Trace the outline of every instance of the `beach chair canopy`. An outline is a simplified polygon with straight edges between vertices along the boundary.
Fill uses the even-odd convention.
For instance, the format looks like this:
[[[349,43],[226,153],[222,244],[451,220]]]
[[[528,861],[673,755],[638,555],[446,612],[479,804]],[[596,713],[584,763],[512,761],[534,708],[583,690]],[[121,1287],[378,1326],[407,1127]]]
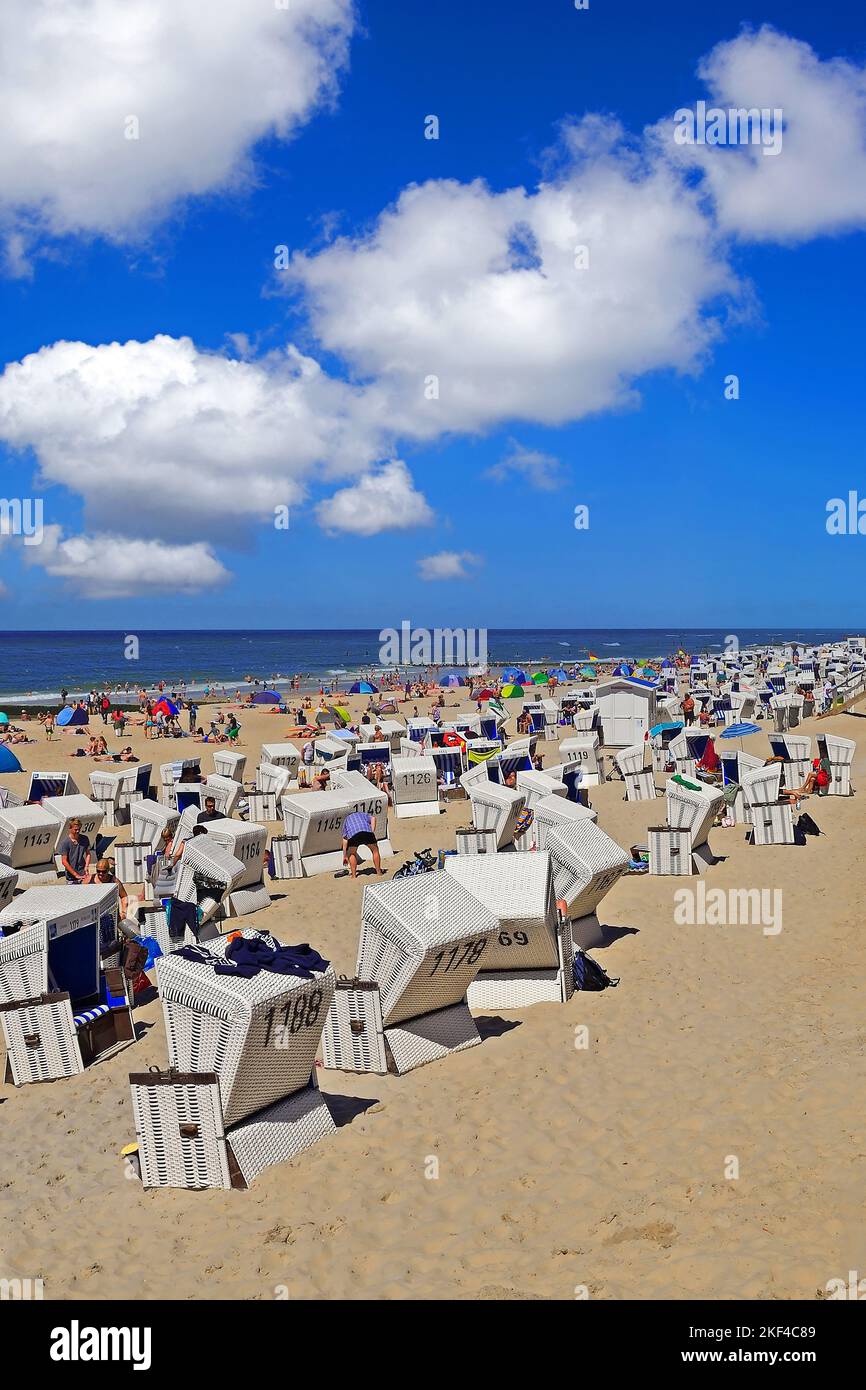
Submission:
[[[673,731],[682,729],[684,725],[683,721],[671,721],[657,724],[651,728],[649,732],[651,736],[656,736],[667,731]]]

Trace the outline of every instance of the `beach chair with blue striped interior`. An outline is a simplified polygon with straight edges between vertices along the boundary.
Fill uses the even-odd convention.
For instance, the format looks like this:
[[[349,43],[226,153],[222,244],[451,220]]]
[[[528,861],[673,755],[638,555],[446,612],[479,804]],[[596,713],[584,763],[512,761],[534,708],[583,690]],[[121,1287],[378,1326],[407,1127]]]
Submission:
[[[394,811],[398,819],[428,816],[439,817],[440,805],[436,762],[429,753],[418,756],[392,756],[391,769],[391,782]]]
[[[478,1044],[481,1040],[465,996],[478,973],[497,930],[496,918],[448,871],[435,871],[365,887],[362,903],[362,921],[355,981],[338,984],[336,1003],[329,1016],[323,1036],[323,1060],[326,1067],[355,1071],[393,1071],[399,1074]]]

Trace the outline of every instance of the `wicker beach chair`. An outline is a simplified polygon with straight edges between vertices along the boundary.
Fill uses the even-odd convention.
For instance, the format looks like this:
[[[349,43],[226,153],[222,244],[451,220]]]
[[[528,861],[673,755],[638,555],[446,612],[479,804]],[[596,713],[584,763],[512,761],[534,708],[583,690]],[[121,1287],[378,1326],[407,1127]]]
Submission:
[[[622,776],[625,787],[625,800],[630,801],[654,800],[657,793],[655,784],[653,767],[644,765],[646,744],[635,744],[622,750],[614,756],[614,761]]]
[[[167,827],[175,837],[180,817],[177,810],[173,807],[154,801],[142,799],[132,804],[130,810],[132,843],[138,845],[147,845],[151,852],[155,852],[160,845],[162,833]]]
[[[558,747],[559,761],[565,764],[572,762],[579,762],[585,774],[601,775],[598,733],[583,733],[577,736],[561,740]]]
[[[391,777],[394,811],[397,819],[425,816],[439,816],[440,810],[436,761],[432,756],[423,754],[419,756],[391,756]]]
[[[301,752],[294,743],[287,741],[281,743],[263,744],[261,750],[260,769],[267,765],[280,767],[289,771],[290,780],[296,779],[301,758]]]
[[[201,921],[206,922],[216,918],[221,919],[228,915],[226,900],[247,872],[247,866],[234,856],[231,851],[209,835],[187,839],[179,864],[174,897],[182,902],[197,904],[202,914]]]
[[[465,999],[498,926],[492,914],[449,873],[436,871],[369,887],[364,890],[357,970],[358,982],[330,1013],[323,1036],[323,1065],[334,1068],[351,1059],[351,1070],[388,1068],[400,1075],[428,1062],[478,1044],[481,1040]],[[380,1032],[384,1040],[381,1048],[374,1042]]]
[[[545,852],[525,856],[457,857],[446,860],[446,869],[496,919],[499,929],[484,955],[484,968],[470,985],[466,996],[470,1007],[486,1009],[525,1007],[538,1002],[566,1002],[573,993],[573,949],[571,923],[557,911],[550,856]]]
[[[848,796],[852,794],[850,777],[856,745],[854,740],[830,734],[817,736],[818,757],[830,760],[831,780],[827,790],[827,795]]]
[[[501,850],[513,845],[516,826],[525,805],[525,795],[518,790],[493,783],[489,778],[472,783],[469,789],[473,825],[480,830],[492,829],[496,832],[497,848]]]
[[[167,1073],[129,1076],[142,1175],[145,1187],[247,1187],[266,1166],[285,1161],[336,1130],[334,1122],[317,1086],[314,1068],[316,1052],[333,998],[335,980],[331,966],[308,979],[262,970],[250,979],[216,974],[211,961],[188,960],[176,954],[159,960],[157,970],[172,1069]],[[222,939],[208,947],[214,960],[224,955],[228,943]],[[249,939],[260,935],[248,929],[242,934]]]
[[[0,936],[0,1002],[9,1004],[41,996],[48,991],[48,948],[46,923],[37,921],[9,935]]]
[[[53,858],[59,826],[57,816],[39,805],[23,805],[0,809],[0,862],[19,871],[19,886],[25,887],[57,880],[57,869]]]
[[[207,842],[213,841],[243,865],[244,872],[240,878],[232,884],[225,900],[227,916],[238,917],[251,914],[269,906],[271,901],[270,894],[264,882],[265,857],[267,842],[267,830],[265,826],[250,822],[243,822],[225,818],[207,824]],[[204,837],[197,837],[199,844]]]
[[[685,785],[670,778],[665,787],[667,818],[667,825],[650,827],[647,832],[648,838],[650,873],[665,875],[689,875],[702,872],[716,861],[710,850],[708,836],[715,819],[724,804],[723,787],[706,784]]]
[[[68,991],[43,992],[17,1001],[0,1003],[0,1020],[6,1051],[5,1079],[16,1086],[54,1080],[79,1074],[88,1066],[103,1060],[136,1041],[128,986],[121,969],[113,968],[106,971],[103,983],[104,1000],[75,1013]],[[46,951],[19,958],[17,965],[35,974],[42,968],[37,955],[48,965]]]
[[[629,855],[609,836],[592,822],[585,820],[557,826],[547,837],[546,846],[551,861],[555,898],[565,903],[565,914],[570,921],[574,947],[592,948],[604,940],[597,913],[600,903],[628,867]]]
[[[87,836],[95,854],[98,839],[105,817],[104,810],[98,802],[83,794],[77,794],[43,798],[42,808],[55,817],[57,824],[57,837],[55,843],[55,850],[68,833],[69,825],[73,819],[79,819],[81,823],[81,833]]]
[[[597,814],[595,810],[561,796],[546,797],[535,806],[532,830],[536,849],[543,850],[547,848],[547,840],[551,832],[561,825],[567,825],[577,822],[597,823]]]
[[[246,766],[247,754],[229,749],[214,748],[214,774],[243,784]]]
[[[533,771],[522,770],[517,773],[517,790],[524,795],[526,808],[534,811],[540,802],[550,797],[566,798],[567,790],[565,784],[545,771],[531,770]]]

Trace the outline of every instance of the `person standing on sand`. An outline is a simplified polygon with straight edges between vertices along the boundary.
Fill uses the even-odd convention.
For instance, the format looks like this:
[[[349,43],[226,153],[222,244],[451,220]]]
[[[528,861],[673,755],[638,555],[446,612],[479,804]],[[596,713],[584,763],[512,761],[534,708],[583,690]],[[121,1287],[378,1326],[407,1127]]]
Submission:
[[[70,822],[68,832],[57,848],[66,876],[67,883],[86,883],[91,861],[91,849],[89,837],[81,833],[81,821],[76,818]]]
[[[361,845],[369,846],[376,874],[384,874],[381,863],[379,850],[375,835],[376,818],[363,811],[352,811],[344,819],[341,832],[342,840],[343,862],[348,863],[352,879],[357,879],[358,851]]]

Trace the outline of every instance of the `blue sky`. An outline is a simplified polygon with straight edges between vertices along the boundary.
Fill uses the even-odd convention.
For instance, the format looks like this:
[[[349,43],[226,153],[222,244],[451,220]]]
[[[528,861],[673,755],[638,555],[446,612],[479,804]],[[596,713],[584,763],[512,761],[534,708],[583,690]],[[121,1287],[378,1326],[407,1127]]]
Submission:
[[[212,81],[220,102],[258,135],[235,138],[255,184],[238,189],[217,178],[198,192],[208,141],[179,156],[189,122],[179,108],[161,151],[143,114],[140,145],[118,153],[149,158],[147,177],[110,162],[94,174],[83,149],[99,143],[103,108],[64,135],[70,148],[39,184],[28,136],[0,187],[0,234],[7,238],[7,273],[0,281],[0,350],[5,364],[41,354],[34,378],[8,371],[0,387],[0,441],[4,498],[43,496],[49,546],[0,545],[6,627],[387,627],[402,620],[453,626],[828,625],[864,628],[866,537],[826,534],[826,501],[866,487],[863,460],[864,210],[850,199],[866,168],[862,94],[866,16],[841,3],[734,6],[689,15],[639,3],[495,1],[362,0],[350,22],[342,0],[332,0],[348,56],[324,102],[297,100],[292,138],[280,139],[255,103],[256,52],[237,81],[202,54],[180,89]],[[754,26],[723,68],[739,105],[784,105],[788,180],[769,196],[751,193],[774,160],[714,184],[715,171],[742,154],[719,149],[686,173],[648,172],[645,129],[712,93],[696,66],[720,44],[737,40],[743,24]],[[97,360],[98,376],[84,378],[55,345],[147,342],[191,338],[193,373],[217,354],[238,360],[243,388],[221,375],[188,418],[184,383],[149,394],[153,377],[178,369],[160,346],[141,359]],[[502,233],[499,196],[522,186],[539,244],[539,294],[524,295],[509,263],[499,306],[473,247]],[[541,181],[603,228],[591,251],[605,279],[601,300],[555,301],[563,203],[535,199]],[[592,112],[624,127],[599,177],[568,165],[566,133]],[[305,400],[302,428],[277,401],[287,382],[276,359],[290,342],[316,363],[329,385]],[[409,185],[457,187],[453,217],[433,191],[421,201],[418,231],[402,213],[369,267],[362,247]],[[394,459],[403,461],[375,491],[376,513],[363,535],[352,528],[353,493],[338,507],[328,501]],[[441,378],[442,411],[418,407],[426,365]],[[679,209],[700,188],[680,273]],[[275,246],[305,255],[289,278],[273,271]],[[826,100],[834,134],[808,137],[816,102]],[[660,327],[654,282],[661,283],[661,317],[682,289],[684,316]],[[642,206],[619,202],[621,185],[648,180]],[[292,503],[289,530],[275,530],[268,512],[282,500]],[[91,212],[71,211],[87,178],[95,178]],[[12,2],[18,44],[32,42],[19,0]],[[718,324],[684,372],[691,345],[712,318]],[[424,579],[418,566],[430,559],[453,578]],[[590,506],[589,530],[574,529],[575,504]],[[439,116],[440,139],[424,140],[424,116]],[[723,399],[727,374],[739,376],[740,399]],[[129,87],[126,106],[162,100]],[[77,101],[86,107],[93,84],[83,72]],[[776,40],[754,38],[760,25],[776,26]],[[591,128],[593,159],[608,138]],[[305,441],[322,430],[321,458]],[[41,77],[50,101],[51,53]],[[147,382],[129,400],[124,381]],[[813,49],[808,63],[787,37]],[[621,243],[604,230],[628,224]]]

